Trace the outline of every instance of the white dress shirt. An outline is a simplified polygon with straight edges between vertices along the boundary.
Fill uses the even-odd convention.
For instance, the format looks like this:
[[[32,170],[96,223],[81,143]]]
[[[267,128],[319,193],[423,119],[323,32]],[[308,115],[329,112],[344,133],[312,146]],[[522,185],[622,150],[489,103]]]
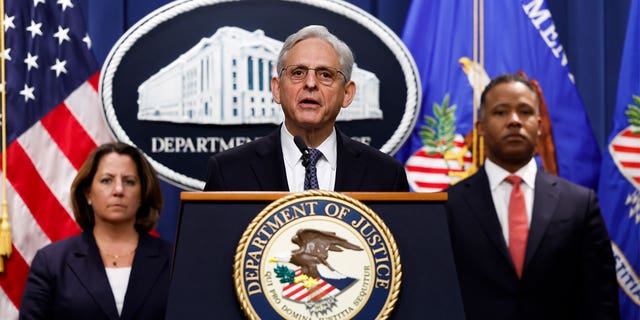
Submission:
[[[110,285],[115,299],[118,315],[121,315],[122,310],[124,302],[125,295],[127,290],[129,278],[130,277],[131,267],[126,267],[122,268],[105,268],[108,279]]]
[[[510,196],[513,186],[508,182],[503,179],[512,174],[486,158],[484,165],[488,178],[492,197],[505,241],[508,245],[509,234],[508,217],[508,207]],[[533,158],[527,164],[514,173],[522,179],[521,187],[524,193],[528,226],[532,225],[531,224],[533,203],[534,197],[535,179],[537,171],[537,164]]]
[[[304,191],[305,168],[302,164],[302,154],[295,144],[293,135],[287,130],[284,124],[281,127],[281,143],[288,185],[291,192],[297,192]],[[317,148],[324,154],[319,159],[316,165],[319,189],[333,191],[335,184],[337,157],[337,135],[334,127],[331,134]]]

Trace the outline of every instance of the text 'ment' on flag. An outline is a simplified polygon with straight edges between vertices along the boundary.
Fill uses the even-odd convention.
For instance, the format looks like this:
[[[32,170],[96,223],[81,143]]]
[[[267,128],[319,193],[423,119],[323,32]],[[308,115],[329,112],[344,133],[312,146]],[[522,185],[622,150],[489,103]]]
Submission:
[[[640,152],[640,0],[631,0],[630,11],[619,76],[616,107],[614,113],[612,131],[608,139],[607,147],[604,151],[598,193],[601,209],[610,233],[616,264],[616,270],[619,287],[621,318],[625,320],[640,319]]]
[[[471,146],[463,139],[473,130],[473,87],[483,89],[490,79],[504,73],[524,72],[527,77],[538,82],[546,102],[548,117],[542,117],[549,127],[551,147],[541,151],[537,159],[550,159],[556,163],[559,175],[573,182],[596,189],[600,166],[600,153],[583,104],[579,97],[568,67],[568,62],[550,13],[543,0],[497,1],[462,0],[416,0],[411,3],[402,38],[413,55],[421,76],[423,92],[421,114],[411,135],[395,157],[405,164],[410,184],[414,191],[430,192],[442,190],[459,180],[472,161]],[[548,151],[555,147],[555,152]]]
[[[67,0],[6,0],[5,5],[4,25],[5,39],[6,96],[7,150],[7,188],[9,217],[12,229],[13,251],[10,257],[5,260],[5,272],[0,275],[0,314],[2,319],[17,319],[20,302],[30,264],[37,250],[50,243],[79,233],[80,229],[74,221],[69,198],[69,190],[72,180],[90,152],[98,145],[113,140],[104,121],[97,91],[99,74],[99,68],[91,51],[91,44],[78,3]]]

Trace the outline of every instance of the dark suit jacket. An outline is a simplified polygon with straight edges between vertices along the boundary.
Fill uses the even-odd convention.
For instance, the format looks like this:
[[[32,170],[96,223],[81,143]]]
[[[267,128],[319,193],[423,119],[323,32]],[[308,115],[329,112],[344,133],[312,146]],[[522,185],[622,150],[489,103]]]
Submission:
[[[619,319],[616,275],[610,241],[594,192],[557,177],[539,171],[536,177],[533,210],[522,278],[518,279],[500,226],[492,199],[486,171],[482,167],[477,173],[449,188],[449,197],[446,205],[453,251],[467,320],[483,319]]]
[[[140,235],[139,243],[134,259],[121,316],[118,316],[116,305],[95,240],[91,232],[85,232],[80,235],[53,243],[38,251],[32,263],[20,309],[19,319],[164,319],[169,286],[169,266],[171,247],[166,241],[144,234]]]
[[[204,191],[289,191],[280,140],[280,127],[268,135],[251,142],[217,154],[211,157],[208,162],[208,173]],[[353,140],[336,129],[337,133],[337,164],[334,191],[409,191],[405,170],[400,162],[374,148]]]

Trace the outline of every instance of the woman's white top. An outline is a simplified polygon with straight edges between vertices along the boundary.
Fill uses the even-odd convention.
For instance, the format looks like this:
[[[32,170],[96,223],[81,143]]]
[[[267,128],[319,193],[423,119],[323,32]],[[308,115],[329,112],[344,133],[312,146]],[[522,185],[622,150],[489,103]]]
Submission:
[[[125,267],[121,268],[105,268],[108,279],[114,296],[117,309],[119,315],[121,315],[122,310],[131,270],[131,267]]]

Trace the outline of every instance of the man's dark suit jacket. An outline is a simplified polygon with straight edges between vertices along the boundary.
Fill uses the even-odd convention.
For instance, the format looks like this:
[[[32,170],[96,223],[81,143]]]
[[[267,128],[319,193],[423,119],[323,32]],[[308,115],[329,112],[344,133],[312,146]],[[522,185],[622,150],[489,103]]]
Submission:
[[[20,319],[88,319],[92,320],[107,319],[164,319],[169,287],[169,266],[171,247],[166,241],[141,233],[132,267],[121,316],[118,316],[115,301],[97,245],[91,232],[85,232],[80,235],[53,243],[38,251],[32,263],[20,309]]]
[[[208,162],[208,174],[204,191],[289,191],[280,138],[280,127],[268,135],[251,142],[217,154],[211,157]],[[334,191],[409,191],[405,170],[400,162],[374,148],[353,140],[336,129],[337,133],[337,164]]]
[[[553,319],[619,319],[616,275],[610,241],[594,192],[557,177],[539,171],[536,175],[532,218],[524,263],[522,279],[518,279],[493,203],[486,171],[482,167],[477,173],[448,189],[449,197],[446,205],[453,251],[467,320],[486,319],[496,320]]]

